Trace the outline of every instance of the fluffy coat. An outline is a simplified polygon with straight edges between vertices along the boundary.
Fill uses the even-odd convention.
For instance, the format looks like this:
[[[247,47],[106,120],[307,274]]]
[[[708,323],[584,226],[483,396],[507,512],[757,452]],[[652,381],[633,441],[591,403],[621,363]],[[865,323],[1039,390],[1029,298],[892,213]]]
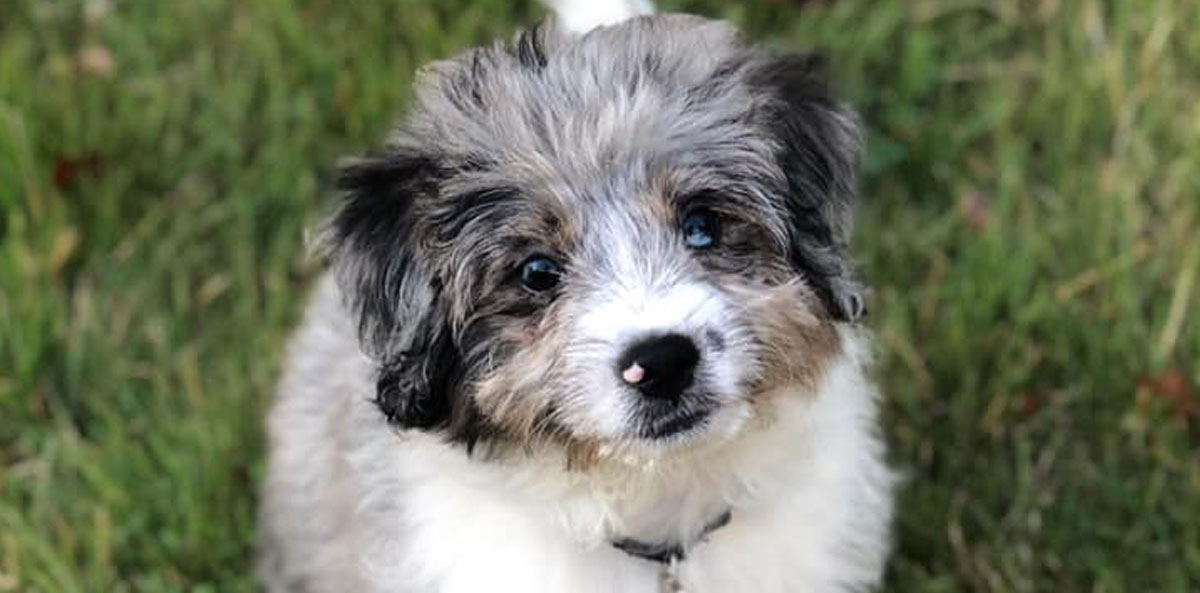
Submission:
[[[664,574],[688,593],[858,591],[878,583],[889,546],[891,479],[876,432],[876,393],[866,377],[868,339],[858,326],[864,302],[846,251],[859,140],[854,116],[827,97],[816,57],[775,55],[745,44],[727,24],[666,14],[641,18],[576,37],[545,28],[432,65],[422,76],[413,111],[382,152],[344,165],[341,185],[347,199],[326,230],[325,243],[332,271],[319,285],[308,315],[292,341],[269,424],[270,450],[262,513],[264,581],[271,592],[390,591],[652,592],[664,590]],[[694,341],[701,358],[695,377],[666,411],[621,383],[613,363],[638,340],[668,334]],[[622,538],[686,543],[687,558],[669,567],[629,555],[611,545]],[[698,210],[720,221],[720,241],[700,250],[680,240],[680,225]],[[561,262],[561,282],[545,292],[520,285],[518,273],[532,257]],[[647,425],[681,412],[701,420],[686,430],[648,437]],[[697,541],[706,523],[727,510],[731,522]]]

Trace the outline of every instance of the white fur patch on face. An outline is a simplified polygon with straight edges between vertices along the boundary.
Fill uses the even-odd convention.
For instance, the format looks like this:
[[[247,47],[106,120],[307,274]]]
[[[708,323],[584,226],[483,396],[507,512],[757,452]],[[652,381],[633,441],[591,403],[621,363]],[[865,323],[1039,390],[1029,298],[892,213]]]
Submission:
[[[694,335],[712,327],[720,327],[719,323],[725,308],[722,296],[714,290],[693,282],[682,282],[666,288],[650,287],[646,288],[621,285],[580,318],[578,330],[583,338],[622,346],[648,335],[670,333]]]
[[[571,417],[572,425],[587,427],[600,436],[618,438],[629,436],[637,420],[637,399],[641,397],[633,387],[641,380],[644,370],[635,364],[618,369],[618,361],[627,348],[640,340],[668,334],[678,334],[691,338],[701,353],[694,385],[722,409],[744,398],[744,387],[754,373],[752,348],[744,330],[735,322],[736,310],[721,292],[696,280],[681,278],[673,283],[655,282],[642,275],[643,283],[632,279],[638,275],[630,274],[600,290],[587,301],[572,330],[576,343],[587,346],[571,348],[566,356],[579,384],[578,397],[562,410]],[[745,421],[745,410],[715,409],[703,430],[714,435],[730,435]]]

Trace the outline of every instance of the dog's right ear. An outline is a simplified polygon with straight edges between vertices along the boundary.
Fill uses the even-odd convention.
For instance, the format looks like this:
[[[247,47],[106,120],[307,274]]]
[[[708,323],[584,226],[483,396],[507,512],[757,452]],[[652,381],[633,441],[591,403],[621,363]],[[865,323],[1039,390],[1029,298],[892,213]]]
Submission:
[[[460,363],[448,329],[448,311],[440,283],[421,252],[419,236],[422,230],[417,217],[420,202],[436,193],[439,169],[435,160],[410,149],[394,147],[384,154],[343,162],[337,184],[345,193],[345,200],[328,225],[325,245],[346,301],[358,320],[359,336],[365,351],[379,363],[376,402],[392,424],[405,428],[434,428],[449,420],[454,380]]]

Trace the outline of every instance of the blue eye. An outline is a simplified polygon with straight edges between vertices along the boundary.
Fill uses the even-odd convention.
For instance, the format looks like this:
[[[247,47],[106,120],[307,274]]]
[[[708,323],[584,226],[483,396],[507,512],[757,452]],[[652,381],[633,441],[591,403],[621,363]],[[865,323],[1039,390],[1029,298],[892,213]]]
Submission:
[[[561,265],[552,259],[544,256],[533,256],[522,264],[520,270],[520,282],[528,289],[535,292],[542,292],[552,289],[560,283],[563,273]]]
[[[681,227],[685,242],[689,247],[700,249],[711,247],[717,243],[720,233],[719,223],[717,215],[708,209],[700,208],[691,211],[684,217]]]

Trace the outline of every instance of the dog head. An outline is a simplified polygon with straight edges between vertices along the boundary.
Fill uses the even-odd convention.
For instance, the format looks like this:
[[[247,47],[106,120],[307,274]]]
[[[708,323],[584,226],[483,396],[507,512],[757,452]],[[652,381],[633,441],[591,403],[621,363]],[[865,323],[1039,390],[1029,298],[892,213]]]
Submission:
[[[572,38],[545,28],[520,35],[513,43],[474,50],[424,70],[411,116],[380,153],[344,164],[339,182],[347,198],[329,226],[330,257],[359,324],[364,348],[379,364],[377,404],[394,425],[438,431],[457,441],[522,443],[541,438],[584,449],[628,445],[662,450],[697,439],[734,434],[781,387],[810,388],[840,347],[835,323],[855,321],[863,312],[863,299],[845,252],[859,143],[855,118],[827,97],[819,59],[806,55],[777,55],[747,45],[725,24],[693,17],[667,15],[641,18]]]

